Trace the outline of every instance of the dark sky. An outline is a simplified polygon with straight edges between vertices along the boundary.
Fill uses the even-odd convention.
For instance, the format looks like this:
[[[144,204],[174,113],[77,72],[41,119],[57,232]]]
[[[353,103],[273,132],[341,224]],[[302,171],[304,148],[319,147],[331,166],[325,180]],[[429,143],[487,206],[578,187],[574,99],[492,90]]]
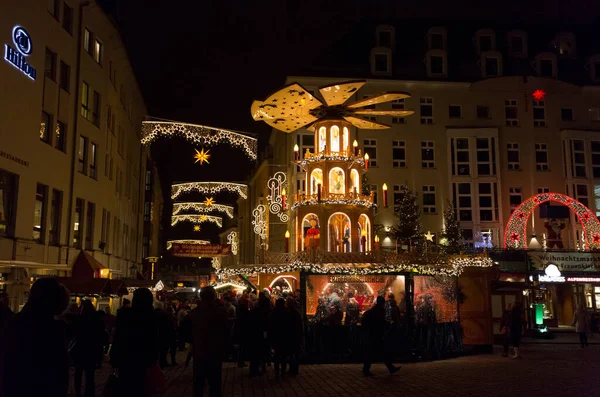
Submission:
[[[252,121],[249,110],[253,99],[262,99],[283,85],[285,77],[306,68],[330,46],[362,20],[375,19],[386,21],[403,19],[469,21],[501,20],[528,23],[560,21],[569,23],[590,22],[598,16],[598,0],[539,0],[467,1],[435,0],[416,1],[386,0],[217,0],[102,0],[116,16],[148,108],[149,116],[245,131],[256,134],[265,142],[270,130],[265,124]],[[212,149],[211,164],[200,167],[193,164],[194,147],[182,141],[173,140],[154,145],[153,151],[166,187],[173,181],[200,180],[245,180],[253,166],[240,151],[221,146]]]

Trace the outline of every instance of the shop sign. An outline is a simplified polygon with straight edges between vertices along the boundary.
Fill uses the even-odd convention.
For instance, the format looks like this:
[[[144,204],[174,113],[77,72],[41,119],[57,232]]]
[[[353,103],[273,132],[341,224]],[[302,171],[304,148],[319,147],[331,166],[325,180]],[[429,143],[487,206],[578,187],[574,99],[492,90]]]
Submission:
[[[574,277],[556,276],[538,275],[538,282],[553,283],[565,283],[563,282],[572,283],[600,283],[600,277]]]
[[[385,282],[384,277],[380,276],[368,276],[346,275],[335,275],[329,277],[329,282],[332,283],[381,283]]]
[[[561,272],[565,271],[567,272],[571,271],[578,272],[584,271],[589,272],[600,272],[600,253],[580,252],[528,252],[530,261],[534,269],[544,271],[548,265],[552,264],[556,265]]]
[[[12,38],[16,49],[8,44],[5,44],[5,54],[4,59],[18,69],[28,77],[33,80],[36,80],[36,69],[26,62],[26,57],[32,53],[32,41],[27,31],[22,26],[15,26],[13,29]]]
[[[573,282],[592,283],[600,283],[600,277],[567,277],[567,282]]]
[[[562,283],[566,281],[564,276],[550,276],[543,274],[545,275],[539,275],[538,281],[541,282],[558,283]]]
[[[190,244],[172,243],[172,255],[182,257],[217,257],[231,255],[231,245],[227,244]]]

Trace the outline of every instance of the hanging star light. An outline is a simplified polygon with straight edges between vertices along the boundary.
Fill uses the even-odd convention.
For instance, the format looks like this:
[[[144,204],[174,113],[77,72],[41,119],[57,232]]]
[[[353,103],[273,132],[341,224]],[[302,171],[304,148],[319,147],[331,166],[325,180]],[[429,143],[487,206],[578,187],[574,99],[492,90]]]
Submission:
[[[536,89],[532,94],[533,97],[538,101],[544,100],[546,93],[546,92],[540,89]]]
[[[199,232],[200,230],[200,225],[195,225],[194,224],[193,229],[195,232]]]
[[[433,239],[435,235],[433,234],[429,231],[424,235],[426,239],[427,240],[433,242]]]
[[[205,161],[208,164],[210,164],[208,160],[211,156],[208,150],[205,151],[203,147],[200,152],[196,149],[195,148],[196,153],[194,156],[195,160],[196,159],[195,163],[201,162],[200,163],[201,166]]]
[[[208,197],[206,198],[204,204],[205,202],[206,207],[211,207],[214,203],[214,198],[212,197]]]
[[[207,215],[200,215],[199,219],[200,219],[201,222],[205,222],[208,218]]]

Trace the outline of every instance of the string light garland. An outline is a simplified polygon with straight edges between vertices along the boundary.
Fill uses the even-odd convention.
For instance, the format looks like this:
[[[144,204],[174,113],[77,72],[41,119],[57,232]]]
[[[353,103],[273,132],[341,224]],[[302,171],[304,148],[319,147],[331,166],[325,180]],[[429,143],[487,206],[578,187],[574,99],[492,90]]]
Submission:
[[[253,229],[254,233],[260,236],[261,240],[266,240],[267,236],[266,232],[267,230],[266,207],[260,203],[253,211],[253,216],[254,220],[252,221]]]
[[[182,193],[196,192],[206,194],[217,194],[223,192],[228,192],[238,194],[242,199],[247,199],[248,193],[248,185],[243,184],[224,182],[189,182],[185,183],[173,184],[171,188],[171,199],[176,200]]]
[[[171,249],[173,244],[182,244],[199,245],[203,245],[210,244],[210,241],[206,240],[193,240],[188,239],[184,240],[170,240],[166,242],[166,249],[169,250]]]
[[[506,225],[504,236],[504,248],[523,249],[527,248],[527,227],[529,218],[534,210],[541,204],[549,201],[559,203],[568,207],[577,217],[583,229],[583,239],[586,250],[595,249],[600,249],[600,223],[594,213],[588,208],[580,202],[566,195],[559,193],[550,192],[548,193],[542,193],[532,196],[519,205],[511,215]]]
[[[204,202],[181,202],[179,203],[173,203],[173,211],[172,215],[178,215],[186,211],[193,211],[199,213],[204,213],[221,212],[227,215],[232,220],[234,216],[234,208],[231,206],[219,204],[212,204],[209,206]]]
[[[272,214],[277,215],[281,222],[285,222],[289,221],[289,217],[285,210],[286,210],[285,196],[286,176],[285,172],[277,172],[267,181],[267,187],[270,193],[267,197],[267,201],[269,202],[269,210]]]
[[[304,159],[296,162],[302,169],[306,169],[307,164],[312,163],[324,161],[345,161],[349,163],[348,168],[355,164],[357,164],[362,167],[366,166],[365,165],[365,159],[361,156],[351,156],[335,153],[325,153],[313,154],[308,151],[304,155]]]
[[[361,196],[357,196],[357,198],[350,199],[344,198],[331,198],[323,197],[320,201],[316,198],[311,197],[305,200],[300,201],[296,201],[291,207],[292,210],[294,210],[301,206],[306,206],[323,204],[327,205],[328,204],[347,205],[360,206],[365,207],[369,209],[376,209],[378,205],[365,198],[361,198]],[[368,196],[362,196],[365,197],[370,197]]]
[[[200,152],[196,149],[195,148],[196,153],[194,156],[195,160],[196,159],[195,163],[200,163],[201,166],[205,161],[208,164],[210,164],[208,160],[211,156],[208,150],[206,152],[203,147]]]
[[[233,255],[237,255],[238,251],[238,235],[237,231],[231,231],[227,236],[227,242],[231,247],[231,251]]]
[[[222,227],[222,218],[220,217],[209,215],[185,214],[178,215],[173,215],[172,217],[171,226],[175,226],[178,222],[194,222],[192,223],[210,222],[215,223],[218,227]]]
[[[149,144],[156,140],[161,136],[172,137],[179,135],[195,144],[211,146],[221,143],[225,143],[243,150],[248,157],[253,160],[257,160],[257,139],[243,135],[233,131],[206,126],[185,123],[157,121],[144,121],[142,124],[142,134],[141,143],[145,145]]]

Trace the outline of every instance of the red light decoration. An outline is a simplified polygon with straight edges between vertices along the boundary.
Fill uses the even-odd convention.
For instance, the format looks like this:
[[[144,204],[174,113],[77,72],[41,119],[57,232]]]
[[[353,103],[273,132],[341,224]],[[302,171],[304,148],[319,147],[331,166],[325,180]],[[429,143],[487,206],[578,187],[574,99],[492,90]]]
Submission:
[[[569,196],[559,193],[540,193],[529,198],[518,206],[508,220],[505,230],[504,237],[504,248],[522,249],[527,248],[527,244],[526,240],[528,219],[536,208],[542,203],[550,201],[559,203],[568,207],[577,217],[583,229],[583,238],[586,250],[595,249],[600,249],[600,223],[594,213],[583,204]]]
[[[546,93],[546,92],[540,89],[536,89],[532,94],[533,98],[537,100],[538,101],[544,100]]]

